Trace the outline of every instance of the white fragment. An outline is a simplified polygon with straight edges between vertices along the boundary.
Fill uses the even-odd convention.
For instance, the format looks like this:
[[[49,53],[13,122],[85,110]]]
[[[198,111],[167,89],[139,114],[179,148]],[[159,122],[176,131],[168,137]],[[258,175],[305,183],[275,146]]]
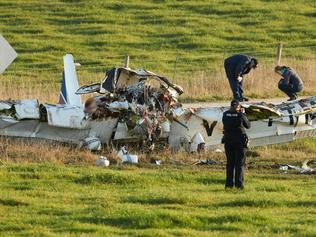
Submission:
[[[118,157],[122,160],[123,163],[128,163],[137,164],[138,162],[138,156],[136,155],[129,154],[124,146],[122,147],[121,148],[118,153]]]
[[[99,157],[96,161],[96,166],[100,166],[107,167],[110,165],[110,161],[104,156],[99,156]]]

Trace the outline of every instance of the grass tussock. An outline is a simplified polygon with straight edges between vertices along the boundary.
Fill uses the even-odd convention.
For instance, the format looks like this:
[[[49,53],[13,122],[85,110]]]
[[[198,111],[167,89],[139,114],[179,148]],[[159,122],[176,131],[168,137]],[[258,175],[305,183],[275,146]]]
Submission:
[[[55,163],[72,164],[82,164],[93,163],[97,157],[89,152],[85,150],[78,149],[77,147],[72,147],[68,145],[64,145],[59,143],[51,143],[47,141],[21,139],[7,138],[2,137],[0,149],[1,149],[1,162],[12,162],[17,163],[24,162],[22,163],[36,162],[40,163],[47,162]]]

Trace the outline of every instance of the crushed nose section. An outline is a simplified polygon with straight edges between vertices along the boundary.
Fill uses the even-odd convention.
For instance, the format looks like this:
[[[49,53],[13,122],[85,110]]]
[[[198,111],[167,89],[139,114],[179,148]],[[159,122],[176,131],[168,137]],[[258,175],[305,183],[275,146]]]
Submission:
[[[17,56],[17,54],[15,51],[2,35],[0,35],[0,74],[2,74],[6,69],[14,60]]]
[[[85,102],[84,109],[87,119],[93,121],[102,121],[111,118],[116,118],[118,122],[112,138],[116,143],[120,143],[137,142],[142,143],[144,147],[152,149],[155,143],[164,140],[167,144],[167,139],[171,131],[171,124],[174,120],[185,128],[187,127],[175,118],[172,111],[177,108],[181,107],[177,99],[179,95],[183,93],[182,88],[173,84],[166,78],[149,71],[143,70],[133,70],[129,68],[117,67],[107,71],[105,76],[99,86],[97,83],[85,86],[80,88],[77,93],[95,92],[98,90],[102,95],[90,98]]]

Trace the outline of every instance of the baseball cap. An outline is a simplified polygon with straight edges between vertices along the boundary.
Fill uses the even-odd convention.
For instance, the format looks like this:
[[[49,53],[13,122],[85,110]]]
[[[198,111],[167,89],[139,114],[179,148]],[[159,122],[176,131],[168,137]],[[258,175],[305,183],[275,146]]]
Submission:
[[[231,101],[231,106],[236,107],[239,105],[240,105],[239,101],[235,99]]]

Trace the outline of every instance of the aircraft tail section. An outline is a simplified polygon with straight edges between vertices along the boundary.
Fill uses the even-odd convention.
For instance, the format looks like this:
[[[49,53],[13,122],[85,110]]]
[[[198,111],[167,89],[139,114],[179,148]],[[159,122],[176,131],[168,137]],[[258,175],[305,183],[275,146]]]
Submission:
[[[0,74],[2,74],[6,69],[13,61],[17,56],[17,54],[15,51],[2,35],[0,35]]]
[[[72,55],[70,54],[66,54],[63,59],[64,61],[64,70],[62,74],[62,79],[60,95],[58,104],[68,104],[80,106],[82,105],[81,99],[80,95],[75,94],[79,87],[78,83],[76,70],[74,60]]]

